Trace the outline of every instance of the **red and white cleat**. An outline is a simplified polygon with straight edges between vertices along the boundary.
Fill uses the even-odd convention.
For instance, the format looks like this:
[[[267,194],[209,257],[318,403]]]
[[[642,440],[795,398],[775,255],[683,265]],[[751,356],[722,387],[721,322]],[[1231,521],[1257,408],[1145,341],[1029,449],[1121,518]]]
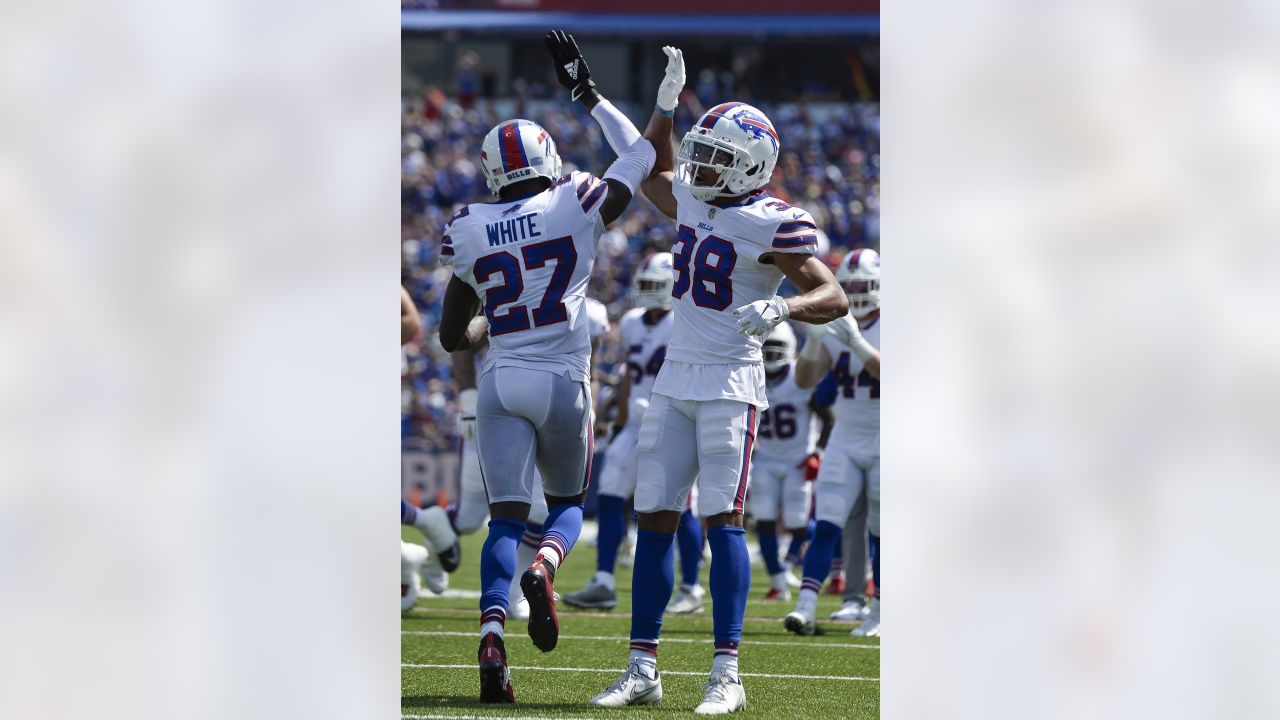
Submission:
[[[480,698],[482,703],[515,704],[515,695],[505,655],[505,647],[503,639],[494,633],[487,633],[482,638],[478,654],[480,677]]]

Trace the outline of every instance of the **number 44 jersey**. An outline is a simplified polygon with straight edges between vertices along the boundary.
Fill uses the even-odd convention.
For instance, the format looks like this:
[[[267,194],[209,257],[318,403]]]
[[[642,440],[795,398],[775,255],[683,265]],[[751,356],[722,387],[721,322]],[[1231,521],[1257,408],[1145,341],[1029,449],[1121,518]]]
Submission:
[[[585,304],[585,293],[604,224],[599,213],[609,186],[586,172],[572,172],[544,191],[533,195],[490,204],[474,203],[460,210],[445,229],[440,263],[452,266],[454,275],[475,289],[489,322],[490,349],[484,360],[484,369],[510,366],[549,371],[558,375],[567,372],[574,381],[587,382],[589,374],[590,352],[589,322]]]
[[[850,350],[830,333],[822,337],[824,344],[833,361],[833,375],[837,386],[834,406],[836,421],[834,432],[841,438],[878,436],[880,428],[880,381],[865,370],[861,361]],[[880,318],[876,317],[868,326],[860,328],[862,335],[870,344],[880,348]]]
[[[761,338],[740,334],[733,310],[753,302],[773,297],[785,276],[775,264],[760,261],[767,252],[812,255],[817,247],[816,226],[810,213],[758,191],[732,206],[719,206],[699,201],[678,185],[672,187],[677,204],[677,232],[672,251],[676,274],[673,292],[673,329],[666,361],[653,392],[684,400],[734,399],[766,409]]]

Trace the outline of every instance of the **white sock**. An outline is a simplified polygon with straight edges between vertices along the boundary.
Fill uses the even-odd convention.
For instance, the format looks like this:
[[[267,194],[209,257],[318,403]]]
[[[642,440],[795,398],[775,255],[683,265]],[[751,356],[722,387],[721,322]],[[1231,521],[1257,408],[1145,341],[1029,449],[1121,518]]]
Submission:
[[[737,654],[723,653],[714,655],[712,675],[719,673],[724,674],[726,673],[734,677],[738,677],[738,658]]]
[[[804,588],[800,590],[795,610],[801,613],[808,617],[813,617],[816,612],[816,606],[818,598],[818,593],[808,588]]]
[[[604,571],[597,571],[594,577],[594,583],[605,586],[611,591],[615,591],[616,587],[614,575],[612,573]]]
[[[639,666],[643,674],[650,679],[656,678],[656,655],[645,651],[634,649],[630,651],[629,664],[633,663]]]
[[[771,588],[779,590],[788,590],[787,582],[785,578],[785,570],[771,575]]]
[[[494,606],[485,610],[482,614],[481,638],[490,633],[496,634],[500,638],[504,638],[504,634],[505,610],[497,606]]]

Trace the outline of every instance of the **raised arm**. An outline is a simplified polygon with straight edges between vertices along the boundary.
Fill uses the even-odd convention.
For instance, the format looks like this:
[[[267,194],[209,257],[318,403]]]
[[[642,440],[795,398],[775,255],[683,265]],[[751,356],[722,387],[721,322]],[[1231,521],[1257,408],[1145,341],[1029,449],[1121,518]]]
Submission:
[[[668,60],[664,78],[659,89],[655,110],[643,135],[656,150],[656,159],[652,172],[641,183],[642,192],[663,214],[672,219],[676,218],[677,206],[672,190],[676,155],[673,141],[673,114],[685,81],[685,70],[681,50],[673,47],[663,47]]]
[[[811,324],[805,326],[806,340],[797,357],[795,382],[798,386],[805,389],[815,387],[830,370],[832,366],[832,358],[823,344],[822,339],[828,331],[827,326]]]
[[[759,300],[735,309],[734,314],[739,323],[739,333],[764,337],[778,324],[789,319],[812,324],[824,324],[847,314],[849,305],[847,297],[826,265],[811,255],[795,253],[769,252],[761,256],[761,262],[773,262],[802,293],[786,299],[776,295],[768,300]]]

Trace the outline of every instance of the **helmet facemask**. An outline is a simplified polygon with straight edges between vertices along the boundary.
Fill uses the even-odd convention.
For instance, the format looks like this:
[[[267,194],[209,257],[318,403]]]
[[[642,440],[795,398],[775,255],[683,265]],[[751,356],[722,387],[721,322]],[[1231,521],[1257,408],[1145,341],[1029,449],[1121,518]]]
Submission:
[[[763,363],[767,374],[772,375],[782,371],[791,361],[792,348],[786,343],[776,340],[766,340],[762,346]]]
[[[633,282],[632,292],[634,304],[638,307],[649,309],[660,309],[669,310],[672,306],[672,291],[674,283],[672,279],[664,280],[651,280],[637,277]]]
[[[856,317],[860,319],[878,309],[880,305],[880,299],[879,294],[880,282],[878,278],[852,278],[843,280],[840,284],[848,299],[851,313]]]
[[[760,171],[759,167],[750,167],[751,157],[747,151],[722,138],[717,138],[702,128],[696,128],[685,135],[678,154],[675,181],[699,200],[704,201],[741,195],[765,183],[767,179],[762,182],[754,175]],[[716,180],[709,184],[704,184],[702,175],[715,174]]]

